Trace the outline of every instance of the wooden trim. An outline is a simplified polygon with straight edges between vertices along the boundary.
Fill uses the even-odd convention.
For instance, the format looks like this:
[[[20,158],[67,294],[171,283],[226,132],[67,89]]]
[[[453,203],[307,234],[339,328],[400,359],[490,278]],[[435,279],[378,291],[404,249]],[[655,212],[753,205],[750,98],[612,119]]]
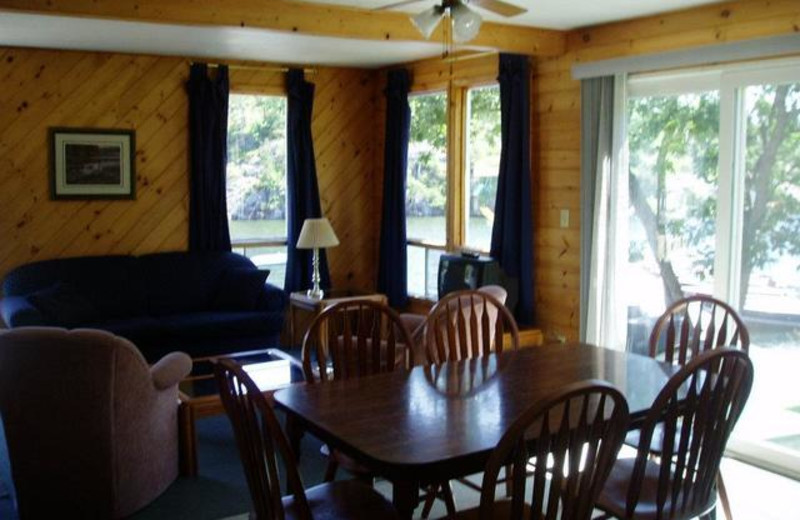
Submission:
[[[161,0],[0,0],[0,9],[38,14],[81,16],[153,23],[257,28],[311,35],[383,41],[426,41],[410,21],[407,13],[361,9],[333,5],[283,0],[204,0],[200,5],[194,0],[175,0],[168,2]],[[485,22],[476,38],[470,42],[470,46],[540,56],[559,56],[565,51],[567,32]],[[429,40],[442,41],[442,23]]]

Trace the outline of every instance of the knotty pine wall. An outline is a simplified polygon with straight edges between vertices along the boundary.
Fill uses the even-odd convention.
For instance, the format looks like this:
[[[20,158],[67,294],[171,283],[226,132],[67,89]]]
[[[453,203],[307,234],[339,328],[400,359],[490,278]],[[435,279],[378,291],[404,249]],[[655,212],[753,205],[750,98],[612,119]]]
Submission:
[[[0,49],[0,165],[0,278],[17,265],[38,260],[81,255],[132,254],[187,249],[188,235],[188,102],[184,87],[188,74],[188,61],[183,58],[11,48]],[[313,132],[323,210],[329,217],[343,245],[328,252],[334,284],[368,289],[374,285],[378,224],[373,215],[379,209],[370,195],[374,190],[375,72],[366,70],[321,68],[306,77],[316,85]],[[48,128],[54,126],[136,129],[137,188],[135,201],[52,201],[49,197]],[[231,91],[273,93],[282,92],[283,73],[235,68],[231,70]]]
[[[536,306],[537,322],[547,337],[564,336],[568,339],[577,339],[579,326],[580,214],[580,83],[571,78],[571,66],[581,62],[689,48],[697,46],[790,33],[800,31],[800,2],[796,0],[749,0],[718,4],[666,14],[572,31],[568,34],[566,55],[557,58],[541,59],[536,62],[533,81],[534,119],[533,175],[537,201],[535,205],[535,246]],[[570,223],[567,229],[559,228],[559,210],[570,209]]]

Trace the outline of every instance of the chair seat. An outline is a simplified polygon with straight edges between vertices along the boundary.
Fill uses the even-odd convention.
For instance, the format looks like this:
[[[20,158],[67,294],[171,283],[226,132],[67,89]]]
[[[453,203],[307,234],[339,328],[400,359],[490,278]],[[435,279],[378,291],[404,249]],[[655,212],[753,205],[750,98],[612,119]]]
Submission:
[[[319,485],[305,490],[307,499],[313,520],[356,519],[374,519],[387,520],[400,518],[392,506],[384,497],[374,490],[360,482],[352,480],[338,481]],[[294,497],[288,496],[282,499],[285,510],[285,516],[287,520],[299,518],[295,506]]]
[[[596,504],[598,508],[618,518],[625,518],[626,504],[629,486],[635,462],[635,458],[621,458],[616,461],[601,493]],[[660,465],[648,459],[646,463],[645,473],[639,498],[634,515],[637,520],[654,520],[659,518],[657,502],[657,490]],[[716,493],[711,493],[711,498],[707,504],[697,504],[693,507],[687,505],[686,512],[678,513],[676,517],[688,519],[704,514],[714,507],[716,500]],[[669,511],[671,501],[668,497],[663,511]],[[678,496],[678,503],[682,502],[682,496]]]

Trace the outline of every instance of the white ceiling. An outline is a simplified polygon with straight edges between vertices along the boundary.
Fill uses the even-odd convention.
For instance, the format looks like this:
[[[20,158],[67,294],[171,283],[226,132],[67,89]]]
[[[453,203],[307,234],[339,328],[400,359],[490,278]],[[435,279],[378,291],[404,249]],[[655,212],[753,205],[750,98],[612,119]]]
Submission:
[[[564,30],[671,11],[706,4],[717,3],[721,0],[503,0],[509,3],[528,9],[528,12],[511,18],[499,16],[480,8],[475,9],[484,19],[503,23]],[[335,4],[370,9],[399,2],[403,0],[311,0],[317,3]],[[395,9],[401,11],[417,13],[442,2],[434,0],[421,0]],[[463,0],[468,4],[470,0]]]
[[[342,66],[376,67],[436,56],[442,51],[440,43],[367,41],[350,39],[299,35],[290,33],[248,28],[230,27],[191,26],[115,21],[87,18],[0,12],[0,45],[13,46],[173,55],[218,59],[241,59],[292,64],[310,64]],[[712,3],[718,0],[509,0],[527,8],[528,12],[513,18],[504,18],[476,8],[485,19],[521,25],[559,29],[567,29]],[[369,9],[392,3],[398,0],[314,0],[319,3],[338,4]],[[436,4],[435,0],[422,0],[398,9],[415,13]]]

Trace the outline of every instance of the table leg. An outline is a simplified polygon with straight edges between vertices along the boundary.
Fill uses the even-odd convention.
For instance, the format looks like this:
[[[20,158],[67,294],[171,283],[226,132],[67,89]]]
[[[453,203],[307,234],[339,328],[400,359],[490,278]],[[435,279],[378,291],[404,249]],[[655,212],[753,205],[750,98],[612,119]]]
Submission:
[[[299,462],[301,454],[301,441],[304,434],[305,433],[303,429],[298,423],[292,414],[286,414],[286,434],[291,448],[297,462]]]
[[[406,519],[411,519],[419,501],[419,482],[410,480],[393,481],[393,504],[400,517]]]
[[[197,476],[197,452],[194,411],[191,406],[185,403],[181,403],[178,410],[179,442],[179,452],[180,474],[186,477],[193,477]]]

